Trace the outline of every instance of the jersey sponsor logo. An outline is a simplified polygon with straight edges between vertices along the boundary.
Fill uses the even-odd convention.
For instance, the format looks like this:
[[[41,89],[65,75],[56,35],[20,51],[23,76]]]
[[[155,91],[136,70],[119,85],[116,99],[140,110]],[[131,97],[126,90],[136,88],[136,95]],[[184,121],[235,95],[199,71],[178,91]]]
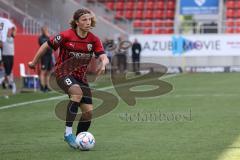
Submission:
[[[84,58],[91,58],[91,54],[87,53],[73,52],[69,52],[69,56],[70,55],[75,58],[77,59]]]
[[[87,44],[88,51],[92,51],[92,44]]]

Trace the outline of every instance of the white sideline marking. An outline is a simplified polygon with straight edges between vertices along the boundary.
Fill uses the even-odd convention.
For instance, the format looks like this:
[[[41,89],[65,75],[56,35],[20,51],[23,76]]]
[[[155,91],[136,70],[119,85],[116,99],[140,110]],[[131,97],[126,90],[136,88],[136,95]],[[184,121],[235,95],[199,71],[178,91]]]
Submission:
[[[239,160],[240,158],[240,136],[238,136],[238,137],[234,142],[232,145],[228,146],[228,148],[219,156],[218,160]]]
[[[0,107],[0,110],[9,109],[9,108],[13,108],[26,105],[37,103],[45,102],[55,100],[66,97],[68,96],[64,95],[63,96],[59,96],[48,98],[37,100],[30,101],[18,103],[4,106]],[[172,74],[174,75],[169,75],[162,77],[158,78],[160,79],[164,79],[174,77],[182,74]],[[104,91],[107,90],[115,88],[113,86],[109,86],[107,87],[99,88],[98,90]],[[129,84],[125,84],[121,85],[117,86],[117,87],[121,87]]]
[[[37,103],[49,101],[59,99],[67,96],[55,96],[57,97],[48,98],[37,100],[30,101],[18,103],[14,104],[1,107],[0,106],[0,110],[9,109],[7,108],[12,108],[20,106],[32,104]]]

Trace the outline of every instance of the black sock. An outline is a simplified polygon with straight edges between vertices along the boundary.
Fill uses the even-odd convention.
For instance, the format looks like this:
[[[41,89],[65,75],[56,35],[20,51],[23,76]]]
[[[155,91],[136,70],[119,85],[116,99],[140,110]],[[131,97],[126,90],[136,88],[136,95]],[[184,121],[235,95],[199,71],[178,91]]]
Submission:
[[[78,108],[80,104],[79,102],[75,102],[70,100],[70,101],[67,107],[66,123],[66,126],[71,127],[72,127],[74,121],[76,117],[78,110]]]
[[[78,124],[77,129],[76,135],[77,135],[81,132],[87,131],[89,128],[91,124],[91,120],[88,121],[84,120],[81,116],[81,118]]]
[[[3,80],[2,84],[2,88],[5,89],[6,89],[6,84]]]

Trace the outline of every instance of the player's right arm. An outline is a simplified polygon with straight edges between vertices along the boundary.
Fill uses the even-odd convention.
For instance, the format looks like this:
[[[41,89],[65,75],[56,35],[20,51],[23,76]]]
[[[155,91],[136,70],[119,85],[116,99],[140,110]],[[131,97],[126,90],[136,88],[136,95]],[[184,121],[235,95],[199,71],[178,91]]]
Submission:
[[[32,61],[29,62],[28,65],[30,68],[34,69],[39,60],[46,52],[49,48],[50,48],[47,42],[45,42],[45,43],[41,45],[41,46],[38,50]]]
[[[64,41],[63,36],[64,38],[64,33],[59,33],[61,34],[51,37],[50,37],[49,41],[46,42],[41,45],[32,61],[28,63],[28,65],[29,67],[34,69],[40,58],[45,54],[47,50],[51,48],[52,49],[56,50]]]

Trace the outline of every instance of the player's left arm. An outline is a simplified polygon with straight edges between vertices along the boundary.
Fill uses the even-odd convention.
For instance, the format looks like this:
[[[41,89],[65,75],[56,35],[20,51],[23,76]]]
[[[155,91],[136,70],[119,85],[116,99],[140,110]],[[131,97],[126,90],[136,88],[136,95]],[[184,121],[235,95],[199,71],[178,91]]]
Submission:
[[[97,69],[97,73],[96,71],[97,76],[98,76],[104,73],[105,71],[106,66],[109,62],[109,60],[107,56],[105,55],[107,54],[101,54],[98,58],[100,62],[100,64]]]
[[[106,66],[109,62],[109,60],[104,51],[104,49],[102,43],[99,38],[96,38],[96,41],[94,47],[95,56],[96,56],[99,62],[99,66],[98,64],[96,72],[97,76],[98,76],[104,73],[105,71]]]

